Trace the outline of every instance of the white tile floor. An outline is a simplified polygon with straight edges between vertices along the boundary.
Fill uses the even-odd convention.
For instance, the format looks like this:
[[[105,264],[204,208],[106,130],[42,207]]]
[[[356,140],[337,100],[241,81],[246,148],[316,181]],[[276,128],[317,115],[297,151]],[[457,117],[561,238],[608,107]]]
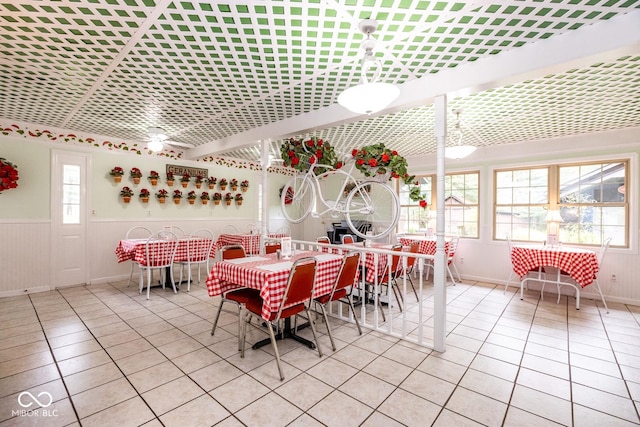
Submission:
[[[539,300],[539,293],[531,291],[522,302],[512,290],[504,296],[500,285],[477,283],[448,287],[447,351],[442,354],[368,330],[360,337],[354,325],[332,323],[339,350],[332,352],[324,325],[318,324],[324,356],[289,340],[280,343],[286,381],[280,382],[270,346],[248,352],[243,360],[237,351],[236,314],[223,313],[215,337],[209,334],[218,298],[210,298],[203,286],[192,285],[191,293],[154,289],[150,302],[123,282],[0,299],[0,425],[95,426],[173,425],[326,426],[458,426],[477,425],[500,426],[616,426],[640,424],[640,307],[611,303],[609,315],[592,300],[583,300],[581,310],[576,312],[573,298]],[[252,331],[248,341],[264,338],[260,331]],[[49,402],[49,394],[53,402],[45,408],[33,409]]]

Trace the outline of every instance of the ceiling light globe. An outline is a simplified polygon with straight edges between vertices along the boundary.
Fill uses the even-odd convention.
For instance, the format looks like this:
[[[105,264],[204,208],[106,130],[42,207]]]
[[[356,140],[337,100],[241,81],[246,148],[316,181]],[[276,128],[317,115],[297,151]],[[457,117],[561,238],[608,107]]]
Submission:
[[[161,141],[157,139],[153,139],[147,144],[148,149],[154,152],[158,152],[163,150],[163,145]]]
[[[350,87],[338,96],[338,103],[345,108],[357,114],[371,114],[379,111],[385,108],[393,102],[399,96],[400,91],[397,86],[386,83],[374,82],[372,83],[365,83]]]

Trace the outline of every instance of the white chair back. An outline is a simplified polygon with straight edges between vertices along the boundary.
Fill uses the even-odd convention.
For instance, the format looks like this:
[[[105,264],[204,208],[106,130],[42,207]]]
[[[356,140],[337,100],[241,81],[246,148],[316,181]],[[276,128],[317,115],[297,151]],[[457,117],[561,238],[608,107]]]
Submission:
[[[161,231],[149,237],[146,244],[146,250],[145,248],[146,257],[144,266],[148,268],[160,268],[172,266],[178,243],[178,238],[173,232],[167,231]]]
[[[612,237],[607,237],[602,243],[599,250],[597,256],[599,266],[601,264],[604,257],[612,240]]]
[[[147,228],[142,226],[134,226],[128,230],[126,234],[125,239],[143,238],[147,238],[152,235],[152,231]]]
[[[203,263],[208,261],[214,241],[213,233],[209,230],[205,229],[200,229],[190,235],[187,242],[187,258],[190,263]]]
[[[239,232],[238,228],[231,224],[226,224],[222,229],[221,234],[239,234]]]

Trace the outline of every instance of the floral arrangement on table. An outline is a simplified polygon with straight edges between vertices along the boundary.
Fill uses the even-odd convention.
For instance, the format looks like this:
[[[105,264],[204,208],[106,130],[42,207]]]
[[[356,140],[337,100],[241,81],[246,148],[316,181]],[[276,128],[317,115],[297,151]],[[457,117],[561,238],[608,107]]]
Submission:
[[[121,167],[117,166],[113,168],[112,168],[110,172],[108,173],[112,176],[120,176],[120,177],[124,175],[124,171]]]
[[[172,196],[175,199],[179,199],[183,197],[182,192],[178,189],[177,189],[173,191]]]
[[[240,184],[241,188],[243,192],[246,192],[249,187],[249,181],[247,180],[243,180]]]
[[[408,174],[408,165],[406,159],[397,152],[386,147],[383,143],[380,143],[352,150],[352,156],[355,161],[356,168],[367,177],[380,177],[390,180],[394,178],[400,178],[407,185],[415,185],[415,187],[411,188],[409,197],[413,201],[423,201],[425,197],[420,191],[419,183],[413,179],[416,177]],[[421,207],[426,208],[426,200],[424,203],[420,203]]]
[[[149,190],[145,188],[144,188],[140,190],[139,196],[142,201],[146,203],[149,200],[150,194]]]
[[[338,169],[344,164],[339,160],[334,149],[329,142],[323,140],[315,137],[312,137],[306,140],[297,140],[292,138],[282,143],[281,148],[281,156],[284,166],[292,167],[300,172],[306,173],[309,169],[311,165],[315,163],[328,166]],[[318,175],[326,172],[326,168],[321,167],[313,170]]]
[[[142,173],[140,169],[136,167],[133,167],[130,171],[130,176],[133,178],[140,178],[142,177]]]
[[[168,191],[165,189],[159,189],[155,194],[158,199],[163,199],[167,197],[168,197]]]
[[[0,193],[5,190],[16,188],[18,187],[17,181],[19,180],[17,166],[4,158],[0,158]]]

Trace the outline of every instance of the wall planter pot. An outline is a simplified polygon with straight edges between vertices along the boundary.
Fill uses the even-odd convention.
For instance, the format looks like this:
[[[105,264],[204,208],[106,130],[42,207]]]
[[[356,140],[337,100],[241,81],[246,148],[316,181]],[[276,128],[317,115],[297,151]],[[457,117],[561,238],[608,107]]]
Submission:
[[[113,176],[113,179],[115,183],[120,183],[122,179],[122,176]]]
[[[207,205],[208,204],[208,200],[204,199],[202,199],[202,203],[203,205]]]
[[[231,204],[231,200],[227,200],[226,203],[227,206],[230,206]]]
[[[202,184],[203,183],[200,183],[196,182],[196,188],[199,189],[201,188]]]
[[[232,186],[231,189],[233,191],[237,191],[237,184],[236,186]]]
[[[155,178],[151,178],[150,181],[150,182],[152,186],[156,186],[158,182],[159,181]]]
[[[130,196],[123,196],[123,199],[124,203],[129,203],[131,198]]]
[[[139,184],[140,182],[140,178],[138,177],[134,177],[133,180],[134,184]]]
[[[181,183],[183,188],[187,188],[188,184],[188,181],[182,181]]]
[[[144,203],[148,203],[149,199],[149,197],[141,197],[141,201]]]
[[[239,206],[241,206],[243,202],[242,200],[238,200],[237,202],[236,200],[236,204]]]
[[[215,186],[215,184],[208,184],[209,189],[213,190]]]
[[[170,187],[172,187],[174,183],[174,180],[167,180],[167,185]]]
[[[226,190],[227,185],[225,185],[227,184],[223,185],[221,183],[220,188],[222,191]]]
[[[220,205],[220,202],[222,201],[218,200],[214,200],[214,205]]]
[[[161,197],[159,198],[158,199],[158,200],[160,204],[164,204],[166,199],[165,197]]]
[[[192,205],[195,203],[195,199],[188,199],[188,203]]]
[[[178,205],[179,203],[180,205],[181,199],[179,198],[174,198],[173,201],[174,199],[174,204]]]

